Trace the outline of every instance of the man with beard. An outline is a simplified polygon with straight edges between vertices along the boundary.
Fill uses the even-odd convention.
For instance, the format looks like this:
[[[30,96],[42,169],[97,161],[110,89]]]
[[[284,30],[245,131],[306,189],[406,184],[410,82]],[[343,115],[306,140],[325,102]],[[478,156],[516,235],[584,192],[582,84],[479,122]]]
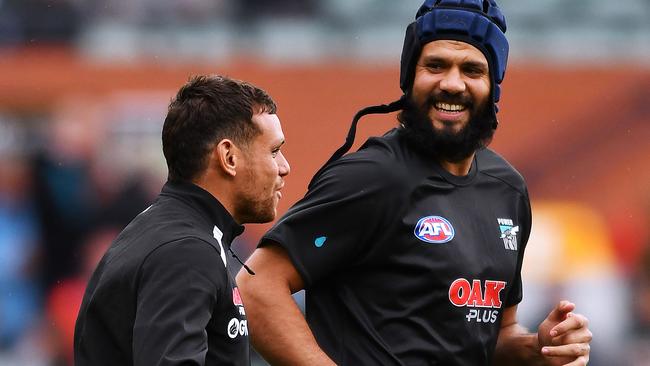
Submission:
[[[131,222],[111,245],[93,274],[85,293],[75,328],[74,349],[75,365],[250,365],[247,321],[242,301],[232,275],[231,241],[245,230],[241,224],[273,221],[285,176],[289,173],[289,166],[280,150],[284,140],[274,101],[267,93],[251,84],[218,76],[196,76],[182,87],[170,104],[162,133],[163,152],[169,169],[168,180],[155,202]]]
[[[531,226],[530,204],[524,180],[501,156],[486,148],[496,128],[496,104],[505,71],[508,50],[504,19],[494,0],[427,0],[417,13],[416,20],[407,29],[401,64],[401,87],[405,95],[395,103],[365,108],[356,115],[346,142],[314,177],[304,198],[294,205],[265,236],[247,264],[258,273],[255,277],[241,271],[237,278],[248,313],[253,345],[271,364],[292,365],[521,365],[584,365],[588,362],[591,337],[586,318],[573,312],[575,304],[561,300],[539,327],[538,333],[529,333],[516,322],[517,304],[522,300],[521,265]],[[364,114],[401,110],[399,127],[378,138],[370,138],[359,151],[343,156],[352,144],[357,121]],[[290,293],[306,288],[306,323],[292,300]]]

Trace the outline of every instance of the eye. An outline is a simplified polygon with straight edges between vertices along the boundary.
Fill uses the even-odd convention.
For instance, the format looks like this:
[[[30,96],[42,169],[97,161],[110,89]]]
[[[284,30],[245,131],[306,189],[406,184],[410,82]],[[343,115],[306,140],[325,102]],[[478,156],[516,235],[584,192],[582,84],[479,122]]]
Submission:
[[[486,75],[486,71],[484,68],[477,66],[469,66],[464,69],[464,73],[469,76],[472,77],[481,77],[485,75]]]
[[[276,150],[275,148],[272,152],[272,157],[275,158],[278,154],[280,151],[280,150],[278,147]]]
[[[440,62],[431,62],[426,65],[427,69],[428,69],[431,71],[439,71],[444,69],[444,64]]]

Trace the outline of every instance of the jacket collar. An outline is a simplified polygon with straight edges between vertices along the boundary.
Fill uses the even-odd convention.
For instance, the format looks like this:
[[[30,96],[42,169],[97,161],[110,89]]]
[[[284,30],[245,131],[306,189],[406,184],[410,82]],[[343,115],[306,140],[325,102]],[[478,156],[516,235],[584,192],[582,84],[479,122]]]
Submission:
[[[199,186],[189,182],[175,182],[167,181],[163,187],[160,195],[176,198],[186,203],[195,210],[203,217],[209,220],[210,224],[216,226],[223,234],[222,241],[229,246],[233,239],[244,231],[244,226],[238,224],[227,210],[223,206],[216,197]],[[213,229],[211,226],[209,229],[211,233]]]

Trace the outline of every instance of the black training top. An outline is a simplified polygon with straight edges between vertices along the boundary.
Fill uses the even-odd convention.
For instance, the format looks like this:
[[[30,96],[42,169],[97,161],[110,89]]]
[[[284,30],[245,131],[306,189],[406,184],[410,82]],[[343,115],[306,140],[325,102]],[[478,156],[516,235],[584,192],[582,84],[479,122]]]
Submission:
[[[116,239],[102,259],[89,282],[78,317],[75,330],[75,362],[76,366],[125,365],[249,365],[249,347],[247,323],[242,303],[232,275],[229,271],[231,256],[225,254],[234,238],[244,230],[211,194],[193,184],[168,182],[153,205],[136,217]]]
[[[452,176],[432,160],[419,155],[405,144],[398,130],[393,130],[382,137],[369,139],[358,152],[347,155],[331,164],[316,180],[306,196],[292,207],[263,238],[260,245],[276,242],[288,251],[290,258],[305,282],[307,320],[320,346],[338,365],[489,365],[496,343],[503,309],[519,303],[522,297],[520,272],[524,248],[530,232],[531,220],[529,200],[523,179],[504,159],[488,149],[478,151],[467,177]]]

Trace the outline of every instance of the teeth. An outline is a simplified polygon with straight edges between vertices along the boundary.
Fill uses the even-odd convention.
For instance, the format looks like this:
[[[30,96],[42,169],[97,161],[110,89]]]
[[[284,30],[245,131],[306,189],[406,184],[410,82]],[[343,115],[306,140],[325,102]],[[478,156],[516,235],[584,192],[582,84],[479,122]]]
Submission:
[[[457,104],[439,103],[441,102],[435,104],[437,109],[441,109],[447,111],[461,111],[465,109],[465,106]]]

